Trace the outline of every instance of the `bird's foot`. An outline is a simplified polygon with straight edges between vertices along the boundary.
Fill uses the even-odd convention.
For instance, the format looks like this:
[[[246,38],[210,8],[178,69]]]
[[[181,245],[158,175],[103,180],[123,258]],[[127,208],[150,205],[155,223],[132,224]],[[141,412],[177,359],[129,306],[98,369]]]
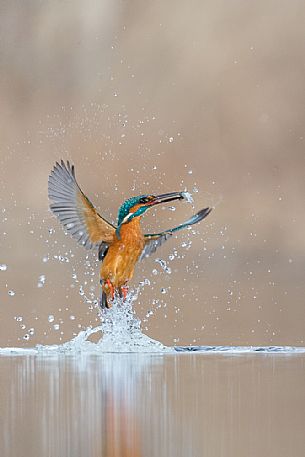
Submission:
[[[106,284],[106,288],[107,286],[110,291],[111,297],[112,301],[114,299],[115,291],[114,287],[110,280],[111,279],[107,279]]]
[[[128,292],[128,286],[122,286],[121,289],[124,300],[126,299]]]

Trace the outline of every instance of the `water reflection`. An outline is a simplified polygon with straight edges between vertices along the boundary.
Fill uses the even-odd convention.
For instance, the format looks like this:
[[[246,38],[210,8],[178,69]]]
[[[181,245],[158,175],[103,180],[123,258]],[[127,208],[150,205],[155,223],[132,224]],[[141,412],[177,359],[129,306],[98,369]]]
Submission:
[[[8,394],[1,402],[1,409],[6,411],[2,426],[4,450],[1,456],[22,455],[26,448],[27,455],[86,456],[142,456],[141,415],[145,412],[145,405],[141,402],[143,387],[150,389],[152,374],[161,369],[163,362],[162,357],[125,354],[108,354],[99,356],[78,355],[80,356],[34,357],[10,358],[4,359],[10,372],[10,385]]]
[[[93,354],[40,356],[0,357],[0,438],[0,457],[43,456],[78,457],[149,456],[195,456],[257,457],[265,455],[278,457],[290,455],[303,457],[305,442],[303,431],[305,416],[304,369],[304,356],[261,355],[251,356],[230,356],[187,354]]]

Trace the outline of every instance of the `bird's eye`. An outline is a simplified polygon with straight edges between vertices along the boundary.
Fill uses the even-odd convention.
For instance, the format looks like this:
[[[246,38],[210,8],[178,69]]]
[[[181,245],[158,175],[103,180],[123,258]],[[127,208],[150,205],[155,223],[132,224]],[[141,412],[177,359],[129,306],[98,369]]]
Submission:
[[[143,204],[148,203],[154,200],[155,197],[151,195],[148,196],[144,197],[142,197],[139,201],[139,203]]]

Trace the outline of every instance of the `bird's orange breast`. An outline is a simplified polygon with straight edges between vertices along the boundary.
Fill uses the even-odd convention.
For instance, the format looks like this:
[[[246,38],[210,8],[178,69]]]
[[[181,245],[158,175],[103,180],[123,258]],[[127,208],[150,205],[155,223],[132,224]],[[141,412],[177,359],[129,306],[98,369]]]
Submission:
[[[113,242],[110,246],[101,268],[101,277],[105,282],[108,278],[116,289],[122,286],[133,277],[135,265],[144,247],[145,241],[140,226],[140,218],[135,218],[127,224],[123,224],[120,231],[120,239],[118,239],[116,234]]]

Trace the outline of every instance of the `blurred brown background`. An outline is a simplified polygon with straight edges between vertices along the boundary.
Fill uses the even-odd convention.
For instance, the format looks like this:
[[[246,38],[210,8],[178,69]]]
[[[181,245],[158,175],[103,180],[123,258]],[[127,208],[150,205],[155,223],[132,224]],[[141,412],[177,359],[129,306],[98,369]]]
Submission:
[[[0,264],[5,264],[0,273],[0,345],[27,345],[65,341],[88,325],[97,325],[96,310],[83,299],[97,293],[98,267],[93,254],[88,254],[66,235],[48,210],[47,177],[56,159],[69,159],[74,163],[81,187],[107,218],[115,219],[118,206],[130,195],[186,189],[193,193],[196,210],[206,205],[214,205],[215,209],[206,221],[197,226],[195,235],[188,231],[171,240],[152,258],[138,266],[135,285],[146,277],[152,282],[142,292],[135,307],[142,320],[149,311],[155,312],[143,325],[149,335],[167,344],[257,344],[304,345],[305,318],[304,295],[305,248],[304,229],[305,160],[304,151],[305,92],[304,87],[305,42],[304,37],[305,5],[303,1],[212,1],[48,1],[1,1],[0,6],[0,234]],[[160,208],[143,219],[143,227],[148,231],[171,227],[188,217],[194,209],[182,202],[174,211]],[[158,257],[167,260],[173,274],[166,274],[154,260]],[[176,248],[175,260],[168,260]]]

